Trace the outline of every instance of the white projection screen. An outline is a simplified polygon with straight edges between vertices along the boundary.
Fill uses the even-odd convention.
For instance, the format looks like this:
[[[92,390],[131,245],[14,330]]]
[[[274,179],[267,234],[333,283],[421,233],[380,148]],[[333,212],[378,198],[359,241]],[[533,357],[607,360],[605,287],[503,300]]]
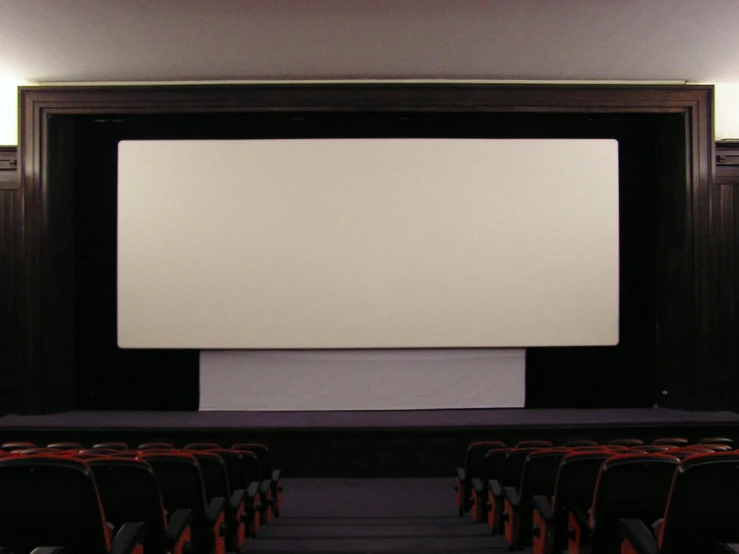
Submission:
[[[615,345],[618,341],[619,301],[618,146],[615,140],[525,139],[294,139],[268,140],[122,141],[119,145],[118,188],[118,344],[122,348],[249,349],[399,349]]]

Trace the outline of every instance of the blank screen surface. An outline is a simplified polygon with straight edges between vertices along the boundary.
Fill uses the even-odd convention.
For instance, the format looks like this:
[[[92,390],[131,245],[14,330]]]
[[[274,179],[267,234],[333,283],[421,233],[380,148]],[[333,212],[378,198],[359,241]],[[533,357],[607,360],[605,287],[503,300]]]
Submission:
[[[280,140],[121,141],[118,156],[118,345],[123,348],[290,349],[512,347],[610,345],[618,343],[619,298],[618,143],[607,139],[294,139]]]

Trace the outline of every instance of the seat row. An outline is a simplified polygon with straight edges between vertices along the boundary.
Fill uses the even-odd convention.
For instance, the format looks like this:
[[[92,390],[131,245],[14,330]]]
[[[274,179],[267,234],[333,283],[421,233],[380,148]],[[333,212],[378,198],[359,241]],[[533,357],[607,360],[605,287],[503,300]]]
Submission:
[[[492,472],[485,486],[481,477],[472,477],[471,512],[475,521],[487,521],[492,533],[503,535],[510,549],[519,550],[532,545],[535,554],[547,554],[567,550],[571,553],[640,554],[703,552],[717,544],[739,541],[739,453],[731,451],[729,445],[718,443],[670,447],[657,453],[622,445],[559,447],[519,446],[508,449],[500,443],[488,441],[484,459],[496,458],[497,462],[485,469]]]
[[[247,538],[257,536],[260,526],[279,515],[283,491],[279,469],[273,468],[269,449],[263,444],[243,443],[224,448],[215,443],[193,443],[180,450],[167,443],[148,443],[131,450],[123,443],[102,443],[86,449],[77,443],[55,443],[42,448],[28,442],[0,444],[0,487],[4,498],[13,501],[0,503],[0,553],[26,554],[37,547],[63,550],[66,554],[125,553],[163,554],[167,553],[218,554],[241,551]]]
[[[460,517],[471,509],[476,495],[488,492],[485,488],[488,481],[500,475],[502,464],[507,452],[505,443],[498,441],[475,441],[468,446],[462,467],[457,468],[456,503]],[[733,439],[726,437],[707,437],[692,445],[685,438],[673,437],[665,437],[654,440],[650,445],[637,438],[625,438],[612,440],[605,445],[599,445],[595,440],[583,439],[567,441],[561,447],[583,451],[594,449],[600,449],[605,446],[611,449],[637,448],[642,453],[657,453],[676,448],[687,449],[732,450]],[[513,448],[522,453],[526,449],[552,447],[556,446],[549,440],[524,440],[517,442]],[[478,479],[482,484],[482,491],[473,490],[473,479]],[[473,511],[473,519],[480,522],[483,516]]]

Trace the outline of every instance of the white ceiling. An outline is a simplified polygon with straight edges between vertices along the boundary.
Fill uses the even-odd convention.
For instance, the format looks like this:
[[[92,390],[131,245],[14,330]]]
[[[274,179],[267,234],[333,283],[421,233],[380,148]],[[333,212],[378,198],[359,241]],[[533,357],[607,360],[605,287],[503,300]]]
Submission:
[[[703,82],[739,82],[739,0],[0,0],[0,72],[36,82],[297,79],[480,79],[503,80],[649,80]]]

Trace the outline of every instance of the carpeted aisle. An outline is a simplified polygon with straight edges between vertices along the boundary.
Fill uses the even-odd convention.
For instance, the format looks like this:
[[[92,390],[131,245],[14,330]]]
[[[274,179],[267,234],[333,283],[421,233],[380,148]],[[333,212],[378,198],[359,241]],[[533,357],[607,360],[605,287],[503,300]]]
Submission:
[[[459,554],[507,551],[503,538],[490,536],[486,524],[473,524],[469,517],[457,517],[454,503],[453,478],[443,479],[298,479],[285,481],[285,492],[282,517],[261,530],[258,538],[247,543],[244,552],[257,553],[277,552],[304,553],[345,553],[361,554],[401,552]]]

